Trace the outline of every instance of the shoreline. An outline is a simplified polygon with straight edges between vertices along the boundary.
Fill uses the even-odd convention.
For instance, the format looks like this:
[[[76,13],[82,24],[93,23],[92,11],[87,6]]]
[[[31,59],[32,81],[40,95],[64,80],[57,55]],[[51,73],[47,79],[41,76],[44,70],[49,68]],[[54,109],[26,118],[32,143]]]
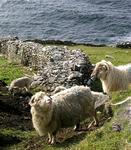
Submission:
[[[49,40],[35,39],[26,39],[28,40],[23,40],[23,42],[31,42],[29,41],[41,44],[51,44],[62,45],[71,46],[82,45],[94,47],[104,47],[108,45],[105,44],[99,44],[87,43],[83,43],[79,42],[81,43],[77,42],[79,43],[71,41],[56,40]]]
[[[53,40],[37,39],[38,38],[34,39],[36,38],[32,39],[21,39],[18,37],[9,37],[5,38],[0,38],[0,43],[3,42],[5,42],[10,40],[12,41],[19,40],[23,42],[32,42],[44,45],[50,44],[48,45],[59,45],[72,46],[81,45],[93,47],[108,47],[108,46],[112,47],[121,48],[130,49],[131,47],[131,41],[119,42],[115,44],[108,44],[110,45],[106,44],[101,44],[89,43],[75,42],[71,41],[57,40]]]
[[[34,39],[36,38],[32,39],[20,39],[20,38],[16,36],[17,37],[6,37],[8,38],[4,37],[5,38],[0,37],[0,42],[12,40],[12,41],[19,40],[23,42],[32,42],[44,45],[49,44],[54,45],[52,44],[57,45],[62,45],[71,46],[82,45],[94,47],[104,47],[109,45],[103,44],[88,43],[76,42],[70,41],[58,40],[54,40],[50,39],[52,40],[47,39],[49,40],[41,39],[36,39],[38,38]]]

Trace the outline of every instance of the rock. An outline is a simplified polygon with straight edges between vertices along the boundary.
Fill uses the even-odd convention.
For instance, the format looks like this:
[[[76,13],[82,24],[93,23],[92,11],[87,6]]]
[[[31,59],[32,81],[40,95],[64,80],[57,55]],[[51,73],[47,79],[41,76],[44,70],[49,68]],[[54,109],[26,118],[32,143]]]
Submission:
[[[116,123],[113,123],[112,127],[113,131],[115,131],[120,132],[122,129],[121,125]]]
[[[121,48],[131,48],[131,41],[128,41],[126,42],[117,43],[116,46],[116,47]]]

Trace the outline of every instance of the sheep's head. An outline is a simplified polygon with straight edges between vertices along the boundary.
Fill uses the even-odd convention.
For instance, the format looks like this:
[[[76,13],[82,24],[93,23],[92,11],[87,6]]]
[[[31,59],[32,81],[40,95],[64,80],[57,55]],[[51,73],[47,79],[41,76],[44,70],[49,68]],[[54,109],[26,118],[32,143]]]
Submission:
[[[42,92],[38,92],[34,95],[33,95],[29,103],[30,106],[33,107],[38,108],[37,111],[39,109],[43,111],[48,111],[52,105],[52,98],[44,94],[46,93]]]
[[[97,78],[100,79],[106,79],[107,76],[109,72],[110,68],[111,64],[112,66],[111,62],[108,62],[104,60],[101,61],[97,63],[96,64],[96,65],[91,75],[91,79],[94,80]]]

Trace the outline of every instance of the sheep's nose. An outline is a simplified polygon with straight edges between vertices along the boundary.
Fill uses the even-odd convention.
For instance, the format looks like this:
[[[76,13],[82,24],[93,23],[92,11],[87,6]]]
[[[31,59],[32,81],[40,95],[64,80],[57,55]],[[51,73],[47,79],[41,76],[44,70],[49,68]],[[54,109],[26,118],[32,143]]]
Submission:
[[[92,74],[90,79],[93,81],[97,80],[96,79],[96,75]]]

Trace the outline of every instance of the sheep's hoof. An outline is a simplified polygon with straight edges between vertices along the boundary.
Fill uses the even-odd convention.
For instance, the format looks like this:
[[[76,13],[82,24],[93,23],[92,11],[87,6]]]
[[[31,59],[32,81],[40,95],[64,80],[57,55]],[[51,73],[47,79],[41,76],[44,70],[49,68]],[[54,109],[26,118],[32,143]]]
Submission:
[[[55,140],[51,139],[49,139],[48,142],[50,145],[54,145],[56,143]]]
[[[94,126],[99,127],[99,123],[95,123]]]
[[[50,144],[51,143],[51,139],[49,137],[48,143]]]
[[[51,141],[50,144],[53,145],[55,144],[55,141]]]
[[[52,142],[48,142],[49,145],[54,145],[56,143]]]

